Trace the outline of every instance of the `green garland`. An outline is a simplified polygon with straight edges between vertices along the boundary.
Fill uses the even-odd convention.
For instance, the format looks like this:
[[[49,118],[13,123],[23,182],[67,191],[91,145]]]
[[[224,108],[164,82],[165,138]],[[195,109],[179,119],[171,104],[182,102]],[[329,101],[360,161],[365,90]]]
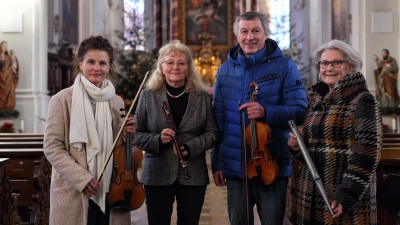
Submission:
[[[398,107],[392,107],[389,106],[385,107],[381,107],[382,116],[383,115],[400,115],[400,108]]]
[[[4,109],[0,110],[0,118],[18,118],[20,114],[20,112],[16,110],[13,110]]]

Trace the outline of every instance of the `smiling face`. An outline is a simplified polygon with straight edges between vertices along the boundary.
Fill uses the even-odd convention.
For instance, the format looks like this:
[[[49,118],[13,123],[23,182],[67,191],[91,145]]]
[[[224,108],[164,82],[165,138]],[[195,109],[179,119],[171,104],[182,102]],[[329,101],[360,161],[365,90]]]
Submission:
[[[265,40],[268,38],[268,34],[264,31],[261,21],[257,18],[253,20],[243,20],[238,23],[238,28],[237,39],[241,47],[245,54],[245,56],[248,56],[257,52],[263,48],[265,44]]]
[[[84,56],[80,63],[80,68],[85,78],[87,79],[96,86],[100,87],[102,81],[104,81],[107,77],[107,75],[110,69],[110,59],[107,52],[102,50],[98,50],[92,49],[93,50],[88,50],[88,51]]]
[[[161,65],[161,69],[166,78],[166,82],[171,86],[175,88],[177,88],[181,87],[185,84],[189,69],[189,66],[186,59],[185,55],[182,53],[176,53],[178,54],[174,54],[166,55]]]
[[[332,49],[326,49],[321,55],[321,57],[320,61],[322,62],[329,61],[327,62],[339,61],[343,61],[340,66],[340,68],[337,67],[339,66],[334,66],[337,68],[333,68],[331,63],[324,69],[323,70],[320,66],[320,73],[322,81],[328,85],[330,89],[330,91],[333,91],[334,84],[336,81],[344,79],[349,73],[353,72],[354,66],[349,63],[342,52],[340,50]]]

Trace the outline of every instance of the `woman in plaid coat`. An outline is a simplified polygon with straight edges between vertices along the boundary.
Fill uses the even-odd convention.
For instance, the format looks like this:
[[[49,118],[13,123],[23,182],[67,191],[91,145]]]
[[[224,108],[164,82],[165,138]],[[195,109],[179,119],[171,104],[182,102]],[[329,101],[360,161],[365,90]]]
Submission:
[[[368,90],[364,76],[359,72],[362,66],[362,62],[357,52],[350,46],[342,41],[332,40],[317,50],[314,59],[315,64],[320,73],[321,81],[309,88],[307,92],[309,103],[304,122],[303,132],[304,140],[321,178],[328,198],[332,201],[330,206],[335,214],[331,215],[328,208],[315,185],[314,180],[306,164],[302,165],[296,185],[296,195],[292,217],[292,224],[377,224],[376,191],[376,169],[380,158],[382,138],[381,114],[379,106],[375,98]],[[294,134],[290,133],[288,144],[292,153],[296,155],[298,159],[304,161],[299,151],[299,147]]]

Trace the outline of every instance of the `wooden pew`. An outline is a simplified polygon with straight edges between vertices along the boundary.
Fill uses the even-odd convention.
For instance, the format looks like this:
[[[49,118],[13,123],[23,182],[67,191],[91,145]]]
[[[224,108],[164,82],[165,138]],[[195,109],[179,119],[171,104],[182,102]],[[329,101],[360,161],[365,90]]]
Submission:
[[[7,170],[6,168],[10,161],[10,159],[6,158],[0,158],[0,220],[1,224],[12,225],[21,224],[21,220],[18,214],[17,204],[16,203],[17,199],[16,195],[12,193],[12,188],[10,180],[7,174]]]
[[[49,206],[49,194],[51,175],[51,166],[45,157],[43,151],[43,134],[26,134],[17,133],[13,134],[0,134],[0,157],[5,157],[10,158],[10,162],[7,168],[7,172],[9,175],[13,190],[18,196],[17,204],[20,217],[24,223],[35,224],[48,224]]]
[[[43,142],[43,137],[24,137],[23,139],[20,137],[4,137],[0,136],[0,142]]]
[[[377,179],[377,189],[380,189],[379,185],[383,183],[387,179],[388,175],[395,175],[393,176],[400,175],[400,134],[392,133],[383,133],[381,158],[376,171]],[[397,215],[393,215],[388,213],[388,209],[384,208],[378,201],[377,208],[378,206],[378,224],[400,224],[400,217]],[[381,196],[377,196],[378,199]]]

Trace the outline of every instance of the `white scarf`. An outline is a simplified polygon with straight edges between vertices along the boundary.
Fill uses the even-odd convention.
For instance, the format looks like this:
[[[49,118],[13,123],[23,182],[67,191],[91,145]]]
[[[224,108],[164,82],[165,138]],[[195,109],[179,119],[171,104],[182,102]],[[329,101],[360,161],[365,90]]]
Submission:
[[[72,99],[70,130],[70,143],[82,152],[86,143],[86,153],[89,172],[97,179],[100,173],[107,156],[112,149],[111,148],[113,143],[112,118],[108,100],[112,98],[115,94],[115,89],[111,81],[107,79],[102,82],[99,88],[84,77],[82,73],[79,73],[74,81]],[[105,210],[105,200],[106,194],[109,190],[112,170],[112,163],[108,163],[100,183],[98,194],[90,198],[100,207],[104,214]],[[93,108],[91,102],[91,98],[96,104],[95,113],[93,113]],[[110,162],[114,161],[111,156]]]

